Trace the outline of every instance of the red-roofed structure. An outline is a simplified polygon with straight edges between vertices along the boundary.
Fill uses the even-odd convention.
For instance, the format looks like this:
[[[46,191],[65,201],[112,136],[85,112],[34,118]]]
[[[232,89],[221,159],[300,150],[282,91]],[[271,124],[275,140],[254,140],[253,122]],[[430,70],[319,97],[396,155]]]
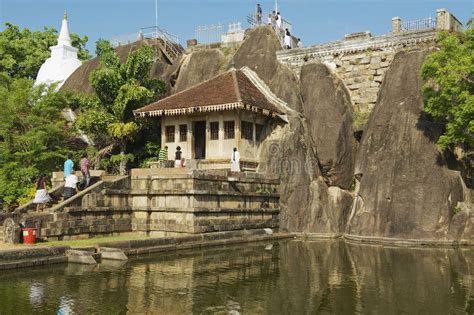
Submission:
[[[258,163],[258,155],[261,143],[270,132],[272,117],[282,117],[285,103],[276,97],[256,74],[247,68],[238,70],[233,69],[192,87],[134,111],[136,117],[155,117],[160,119],[162,147],[168,146],[168,160],[175,160],[175,149],[179,146],[182,150],[182,157],[189,161],[188,165],[200,165],[200,168],[229,168],[234,146],[239,149],[242,163],[255,167]],[[193,164],[193,160],[200,161]],[[282,120],[278,119],[277,124]]]
[[[211,79],[139,109],[134,112],[136,116],[170,116],[206,112],[238,109],[247,110],[273,116],[281,114],[281,112],[276,105],[269,101],[262,91],[253,83],[245,73],[240,70],[232,69]]]

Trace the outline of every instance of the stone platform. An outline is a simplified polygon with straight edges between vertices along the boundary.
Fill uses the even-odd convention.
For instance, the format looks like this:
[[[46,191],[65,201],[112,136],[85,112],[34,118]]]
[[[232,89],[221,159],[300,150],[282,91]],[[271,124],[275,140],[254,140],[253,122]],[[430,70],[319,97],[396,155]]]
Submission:
[[[54,205],[43,213],[34,213],[32,205],[26,205],[2,220],[3,229],[6,235],[18,230],[18,224],[37,229],[37,237],[43,240],[64,240],[88,238],[100,235],[117,235],[135,232],[156,236],[170,236],[216,232],[267,228],[278,229],[279,219],[279,181],[256,173],[232,173],[224,171],[149,168],[151,169],[133,169],[130,176],[102,176],[100,180],[71,198]],[[56,186],[54,193],[61,196],[62,186]],[[10,241],[16,238],[8,237]]]
[[[247,173],[231,174],[226,171],[194,171],[183,169],[134,169],[131,174],[130,191],[108,190],[104,193],[112,199],[119,199],[129,204],[133,210],[132,219],[132,230],[152,234],[172,235],[176,233],[200,233],[246,229],[267,228],[277,228],[279,219],[279,207],[278,180],[264,177],[255,173]]]

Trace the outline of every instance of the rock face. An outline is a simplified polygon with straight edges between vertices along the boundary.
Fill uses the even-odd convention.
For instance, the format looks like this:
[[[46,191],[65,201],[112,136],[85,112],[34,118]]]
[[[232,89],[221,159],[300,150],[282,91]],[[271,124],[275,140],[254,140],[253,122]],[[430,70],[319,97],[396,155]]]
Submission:
[[[317,234],[329,236],[339,236],[344,230],[352,202],[352,195],[348,192],[337,187],[328,187],[320,172],[319,163],[314,150],[314,146],[304,121],[298,116],[290,116],[290,121],[288,125],[278,128],[264,143],[260,154],[261,164],[258,171],[273,175],[279,175],[281,180],[280,189],[280,229],[284,231]]]
[[[286,102],[290,109],[287,113],[290,122],[277,128],[263,144],[261,150],[259,171],[274,175],[279,175],[281,179],[280,202],[281,209],[280,218],[280,229],[288,232],[312,233],[336,236],[343,232],[352,201],[352,194],[337,187],[329,187],[330,179],[322,176],[318,147],[311,131],[316,126],[310,121],[317,115],[307,116],[306,109],[312,113],[317,103],[311,95],[307,104],[302,102],[302,89],[318,89],[319,80],[325,80],[324,88],[328,89],[330,97],[321,91],[320,97],[325,98],[324,105],[329,113],[330,108],[339,108],[342,114],[331,117],[338,126],[327,140],[337,142],[342,132],[345,136],[351,132],[351,124],[341,127],[344,119],[351,119],[350,111],[345,111],[348,100],[338,82],[323,65],[313,66],[322,70],[315,76],[308,76],[300,83],[293,72],[284,65],[279,65],[275,57],[275,51],[280,50],[278,41],[270,28],[262,27],[251,31],[234,58],[237,66],[249,66],[268,84],[273,93]],[[352,176],[352,163],[353,157],[351,151],[348,168],[348,187]],[[341,166],[348,161],[340,159]]]
[[[352,129],[352,108],[348,92],[343,83],[332,75],[326,66],[322,64],[310,64],[302,67],[300,77],[304,116],[308,122],[310,134],[314,142],[319,160],[324,174],[330,186],[338,186],[345,189],[349,189],[352,183],[355,148],[355,141]]]
[[[291,109],[301,113],[303,110],[303,105],[301,100],[300,89],[299,83],[295,75],[287,66],[283,65],[278,65],[269,85],[269,88],[277,93],[279,98],[287,103]]]
[[[439,134],[439,128],[423,114],[423,101],[421,91],[422,80],[419,75],[420,68],[428,52],[423,50],[422,51],[400,52],[396,55],[382,87],[377,104],[371,116],[358,153],[355,173],[361,178],[359,187],[346,231],[348,235],[408,239],[448,239],[448,228],[453,216],[456,203],[463,200],[463,188],[459,173],[448,169],[434,142]]]
[[[449,228],[448,235],[448,239],[453,240],[460,242],[468,242],[474,240],[474,208],[472,202],[467,201],[458,204],[455,208],[457,212],[453,217],[450,223]]]
[[[258,76],[268,84],[273,77],[277,69],[278,63],[276,57],[276,52],[281,49],[280,43],[276,37],[272,28],[268,26],[264,26],[249,30],[245,40],[234,56],[235,67],[240,68],[244,66],[247,66],[258,74]]]
[[[227,70],[226,60],[222,52],[217,49],[204,49],[192,53],[184,57],[180,68],[178,77],[175,88],[175,92],[179,92],[197,84],[207,80],[217,75],[222,71]]]

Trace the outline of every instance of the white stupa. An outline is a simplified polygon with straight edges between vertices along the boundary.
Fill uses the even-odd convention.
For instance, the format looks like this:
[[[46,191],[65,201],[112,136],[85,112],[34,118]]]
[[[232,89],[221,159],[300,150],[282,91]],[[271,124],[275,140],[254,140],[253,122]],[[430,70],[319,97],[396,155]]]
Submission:
[[[44,63],[41,67],[36,78],[35,85],[44,84],[50,85],[55,82],[58,82],[57,91],[63,85],[66,80],[77,68],[81,66],[81,62],[77,56],[78,48],[73,47],[69,33],[67,19],[67,13],[65,12],[57,44],[58,45],[50,47],[51,55]]]

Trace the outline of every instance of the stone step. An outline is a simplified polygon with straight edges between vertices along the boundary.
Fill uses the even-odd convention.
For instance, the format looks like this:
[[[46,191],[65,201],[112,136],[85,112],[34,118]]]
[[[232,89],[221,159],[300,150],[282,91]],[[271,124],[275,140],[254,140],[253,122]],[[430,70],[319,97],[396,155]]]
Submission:
[[[68,263],[74,263],[90,265],[91,264],[97,264],[96,260],[94,258],[94,253],[90,251],[78,250],[66,250],[66,255],[68,259]]]
[[[106,260],[121,260],[123,261],[128,259],[128,258],[122,250],[118,248],[101,247],[100,246],[99,251],[101,255],[101,259]]]

